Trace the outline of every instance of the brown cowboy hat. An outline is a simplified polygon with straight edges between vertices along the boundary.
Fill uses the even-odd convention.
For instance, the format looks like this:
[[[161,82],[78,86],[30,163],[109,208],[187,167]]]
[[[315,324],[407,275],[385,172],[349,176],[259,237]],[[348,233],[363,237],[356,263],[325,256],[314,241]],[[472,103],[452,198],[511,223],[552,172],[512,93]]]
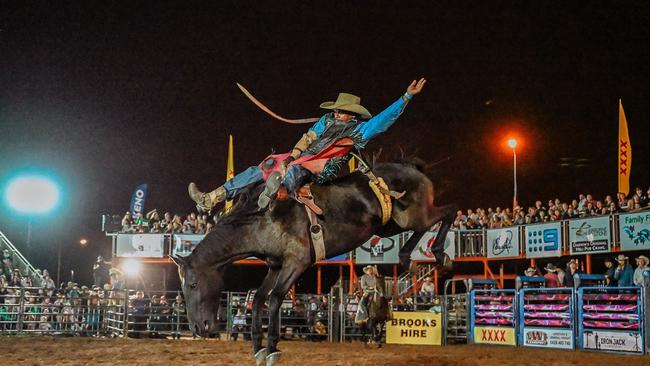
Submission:
[[[616,257],[616,261],[627,261],[628,259],[628,257],[622,254],[620,254]]]
[[[332,110],[336,109],[340,110],[354,113],[358,115],[364,119],[368,119],[372,117],[372,116],[368,110],[360,104],[360,97],[351,94],[345,93],[339,93],[336,101],[327,101],[320,104],[320,108]]]

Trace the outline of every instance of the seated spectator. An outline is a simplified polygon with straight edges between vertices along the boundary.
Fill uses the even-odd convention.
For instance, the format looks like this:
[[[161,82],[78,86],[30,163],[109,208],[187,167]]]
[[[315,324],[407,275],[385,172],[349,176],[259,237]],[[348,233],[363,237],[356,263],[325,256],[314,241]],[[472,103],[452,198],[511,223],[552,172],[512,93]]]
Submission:
[[[435,295],[435,286],[430,276],[427,276],[423,283],[422,284],[419,291],[419,295],[423,303],[430,303],[432,302]]]
[[[618,263],[618,266],[615,271],[615,278],[618,283],[618,287],[622,287],[633,286],[633,270],[631,266],[628,262],[628,257],[622,254],[619,254],[616,259]]]
[[[650,264],[650,260],[646,256],[642,255],[636,258],[636,263],[637,267],[634,272],[633,277],[633,282],[635,286],[644,286],[644,272],[650,269],[648,266]]]
[[[126,211],[121,221],[122,228],[122,232],[126,233],[133,232],[134,232],[133,221],[131,213],[132,212]]]
[[[159,221],[155,221],[149,231],[151,233],[162,233],[163,231],[162,227],[161,229],[161,224]]]

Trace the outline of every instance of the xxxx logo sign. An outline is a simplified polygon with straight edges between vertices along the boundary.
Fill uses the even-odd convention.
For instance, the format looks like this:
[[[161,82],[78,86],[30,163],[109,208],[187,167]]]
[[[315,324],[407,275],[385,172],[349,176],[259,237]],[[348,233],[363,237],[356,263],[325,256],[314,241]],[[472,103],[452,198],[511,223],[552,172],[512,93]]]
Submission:
[[[481,339],[482,341],[493,342],[506,342],[505,333],[507,332],[504,330],[499,330],[483,329],[482,331],[482,335]]]
[[[515,345],[515,341],[514,328],[507,328],[485,327],[474,327],[474,339],[476,343],[500,344],[505,345]]]

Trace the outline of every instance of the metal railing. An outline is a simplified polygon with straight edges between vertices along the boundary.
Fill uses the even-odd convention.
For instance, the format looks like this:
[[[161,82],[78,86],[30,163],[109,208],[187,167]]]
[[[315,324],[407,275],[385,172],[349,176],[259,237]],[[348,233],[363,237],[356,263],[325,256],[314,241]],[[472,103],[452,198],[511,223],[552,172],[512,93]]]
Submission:
[[[14,269],[18,269],[23,276],[26,275],[31,278],[33,283],[37,284],[41,284],[43,280],[42,275],[38,273],[36,269],[22,254],[0,230],[0,253],[5,250],[8,250],[11,255],[12,265]]]

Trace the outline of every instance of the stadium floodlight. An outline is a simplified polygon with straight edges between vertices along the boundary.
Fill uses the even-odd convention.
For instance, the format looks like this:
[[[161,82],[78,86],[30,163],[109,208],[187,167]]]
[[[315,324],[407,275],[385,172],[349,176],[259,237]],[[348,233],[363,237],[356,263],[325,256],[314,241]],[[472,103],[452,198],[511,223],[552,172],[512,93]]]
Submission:
[[[132,258],[131,258],[124,260],[121,267],[126,275],[131,277],[136,276],[140,273],[141,265],[140,261],[136,259]]]
[[[37,214],[45,214],[49,212],[58,204],[60,195],[59,188],[55,182],[47,177],[35,175],[23,175],[15,178],[9,182],[5,191],[5,198],[10,207],[21,213],[30,215]]]
[[[514,138],[510,138],[507,142],[508,146],[512,149],[515,149],[517,145],[517,140]]]

